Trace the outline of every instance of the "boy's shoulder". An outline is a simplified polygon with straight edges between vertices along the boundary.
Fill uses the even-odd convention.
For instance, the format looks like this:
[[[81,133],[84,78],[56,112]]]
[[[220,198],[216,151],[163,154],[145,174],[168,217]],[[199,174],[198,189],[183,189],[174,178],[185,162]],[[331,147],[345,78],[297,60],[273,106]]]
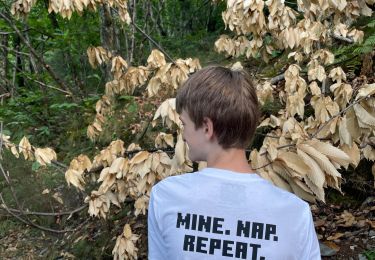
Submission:
[[[272,183],[257,174],[247,176],[254,181],[248,182],[244,181],[244,178],[240,178],[236,180],[236,178],[221,181],[227,184],[227,187],[234,185],[228,185],[235,183],[252,191],[251,192],[258,195],[260,194],[263,199],[266,200],[281,204],[285,206],[288,204],[303,208],[309,207],[309,204],[294,194],[276,186]],[[162,180],[153,186],[152,191],[173,196],[174,193],[180,193],[184,191],[190,191],[194,188],[196,190],[201,190],[203,193],[202,189],[197,189],[197,186],[202,186],[204,187],[212,183],[212,179],[201,179],[205,175],[200,172],[194,172],[192,173],[187,173],[168,177]],[[220,179],[220,176],[214,176],[219,179]]]
[[[185,184],[190,182],[195,176],[193,176],[198,174],[196,173],[183,173],[185,174],[169,176],[160,181],[156,184],[153,186],[152,190],[158,190],[167,189],[171,187],[171,186],[180,185],[185,185]]]

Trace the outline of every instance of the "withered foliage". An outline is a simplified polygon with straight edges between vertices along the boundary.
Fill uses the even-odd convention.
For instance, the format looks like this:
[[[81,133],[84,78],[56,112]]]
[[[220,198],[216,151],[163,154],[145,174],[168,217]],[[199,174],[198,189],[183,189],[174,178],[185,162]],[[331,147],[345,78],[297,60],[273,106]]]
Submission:
[[[317,0],[313,1],[297,0],[298,12],[285,5],[284,1],[270,0],[227,0],[227,8],[222,15],[225,24],[236,36],[221,35],[215,44],[216,51],[235,57],[243,55],[249,58],[259,55],[267,62],[274,50],[289,50],[288,58],[296,62],[288,67],[284,74],[285,84],[279,89],[269,81],[258,82],[257,93],[261,104],[274,101],[280,102],[284,107],[277,112],[264,118],[259,127],[268,127],[269,131],[260,149],[251,151],[249,160],[253,168],[263,177],[279,187],[294,193],[307,201],[325,200],[325,187],[331,187],[340,191],[343,178],[338,170],[357,167],[361,159],[375,160],[374,137],[375,121],[375,84],[364,84],[354,91],[342,68],[337,67],[327,70],[327,65],[333,64],[334,56],[328,49],[335,36],[343,37],[355,42],[362,42],[364,33],[350,25],[361,16],[369,16],[373,13],[369,6],[374,5],[374,0]],[[112,114],[115,97],[119,95],[132,95],[136,89],[143,89],[149,98],[158,97],[165,99],[155,112],[152,122],[153,127],[160,123],[170,131],[158,133],[155,142],[156,149],[170,147],[175,149],[172,157],[161,150],[150,152],[141,149],[138,144],[131,144],[126,148],[122,140],[114,141],[91,160],[85,154],[73,159],[65,174],[66,182],[83,191],[89,181],[95,181],[99,187],[84,199],[89,205],[89,215],[106,219],[113,205],[119,208],[126,199],[134,200],[134,215],[146,214],[150,192],[153,184],[168,176],[192,171],[192,163],[187,156],[188,148],[182,138],[182,127],[175,106],[174,93],[191,74],[201,68],[199,60],[190,58],[167,62],[163,53],[158,50],[152,50],[145,66],[132,67],[120,56],[115,56],[100,46],[88,48],[87,53],[90,64],[94,68],[104,63],[111,67],[113,80],[106,83],[105,93],[96,105],[96,115],[93,123],[87,127],[87,136],[94,141],[104,130],[108,116]],[[86,8],[95,10],[97,4],[108,4],[118,9],[122,20],[129,24],[130,18],[127,12],[127,1],[95,1],[51,0],[48,9],[68,18],[75,12],[80,13]],[[34,148],[24,136],[18,147],[10,141],[10,137],[3,135],[2,140],[5,147],[18,157],[20,153],[28,160],[35,160],[44,166],[56,159],[56,153],[50,148]],[[132,233],[130,225],[126,225],[122,234],[117,238],[113,254],[116,259],[137,259],[136,242],[140,237]],[[27,15],[35,1],[19,0],[12,5],[12,14],[20,16]],[[312,108],[313,114],[306,116],[306,106]],[[241,63],[235,63],[231,69],[242,69]],[[98,177],[90,170],[95,168],[101,169]],[[265,36],[273,38],[271,42],[265,40]],[[266,8],[270,14],[265,15]]]

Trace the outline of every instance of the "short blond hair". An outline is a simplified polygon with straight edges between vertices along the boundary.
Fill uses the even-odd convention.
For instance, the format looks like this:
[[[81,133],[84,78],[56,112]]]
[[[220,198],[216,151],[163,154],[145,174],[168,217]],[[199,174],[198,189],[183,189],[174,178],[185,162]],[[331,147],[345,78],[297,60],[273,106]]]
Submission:
[[[259,119],[259,108],[258,101],[255,89],[249,76],[245,71],[233,70],[219,66],[211,66],[200,70],[189,77],[177,93],[176,102],[176,107],[178,114],[184,110],[187,112],[194,123],[196,128],[202,126],[204,118],[210,118],[213,123],[214,132],[219,144],[224,148],[240,148],[244,149],[248,147],[254,135]]]

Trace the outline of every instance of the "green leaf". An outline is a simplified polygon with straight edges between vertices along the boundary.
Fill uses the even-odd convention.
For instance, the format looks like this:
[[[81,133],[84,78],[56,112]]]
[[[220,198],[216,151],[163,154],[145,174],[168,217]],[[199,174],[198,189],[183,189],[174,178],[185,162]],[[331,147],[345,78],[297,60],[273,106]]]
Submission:
[[[79,107],[79,105],[75,103],[62,103],[58,104],[53,104],[49,107],[52,109],[69,109]]]
[[[32,167],[32,171],[36,172],[40,167],[41,166],[36,160],[34,163],[33,161]]]

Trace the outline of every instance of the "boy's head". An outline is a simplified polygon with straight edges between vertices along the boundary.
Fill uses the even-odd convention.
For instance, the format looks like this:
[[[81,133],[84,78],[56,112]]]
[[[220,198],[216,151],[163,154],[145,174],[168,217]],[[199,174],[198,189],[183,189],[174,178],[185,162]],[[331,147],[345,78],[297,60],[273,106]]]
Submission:
[[[183,110],[187,112],[189,116],[194,123],[196,128],[201,127],[206,117],[212,120],[214,132],[218,142],[224,149],[231,148],[236,148],[245,149],[250,143],[255,131],[259,117],[259,111],[256,93],[248,74],[243,71],[234,71],[227,68],[216,66],[202,69],[190,76],[188,80],[183,85],[179,91],[176,98],[176,108],[178,113],[181,114]]]

